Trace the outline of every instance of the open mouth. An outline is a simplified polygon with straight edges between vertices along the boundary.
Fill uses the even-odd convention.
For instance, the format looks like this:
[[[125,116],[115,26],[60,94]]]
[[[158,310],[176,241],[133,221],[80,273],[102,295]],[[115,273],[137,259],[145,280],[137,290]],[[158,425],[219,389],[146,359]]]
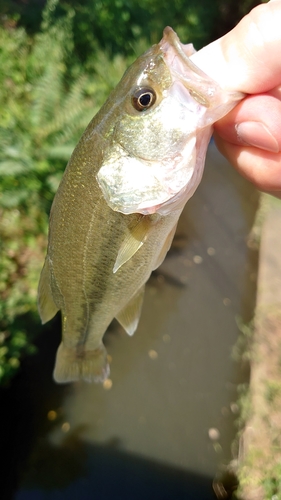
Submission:
[[[220,88],[219,85],[194,64],[190,57],[196,52],[192,44],[182,44],[177,35],[169,25],[164,30],[162,39],[160,43],[160,49],[162,50],[164,59],[171,72],[172,78],[180,81],[189,92],[190,96],[200,104],[207,108],[211,105],[211,99]]]

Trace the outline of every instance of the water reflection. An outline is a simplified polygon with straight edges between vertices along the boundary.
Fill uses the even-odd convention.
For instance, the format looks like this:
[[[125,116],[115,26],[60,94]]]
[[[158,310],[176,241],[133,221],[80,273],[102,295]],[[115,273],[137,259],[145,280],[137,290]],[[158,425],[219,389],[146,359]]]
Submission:
[[[111,361],[111,380],[102,386],[79,383],[66,386],[55,386],[51,378],[56,348],[59,342],[58,319],[52,325],[54,332],[46,331],[39,340],[39,356],[28,360],[9,397],[6,424],[9,428],[8,412],[20,407],[19,416],[13,416],[14,426],[11,430],[11,441],[4,444],[9,448],[7,463],[13,468],[13,484],[18,481],[16,500],[67,499],[76,498],[85,499],[154,498],[163,500],[170,498],[214,499],[212,481],[220,465],[231,460],[230,446],[235,430],[233,423],[237,415],[237,385],[248,376],[231,358],[231,350],[238,336],[237,315],[247,321],[251,318],[255,301],[255,279],[257,256],[247,245],[247,237],[254,219],[258,198],[256,191],[233,171],[211,145],[203,181],[194,197],[188,204],[180,221],[174,245],[166,260],[148,284],[140,326],[132,339],[114,321],[104,338]],[[23,457],[19,461],[17,453],[20,448]]]

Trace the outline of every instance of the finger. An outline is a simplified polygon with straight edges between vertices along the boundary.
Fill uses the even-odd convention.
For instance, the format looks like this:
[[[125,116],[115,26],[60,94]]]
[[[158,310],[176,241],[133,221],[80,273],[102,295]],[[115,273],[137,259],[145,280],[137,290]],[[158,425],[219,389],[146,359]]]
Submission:
[[[271,93],[249,96],[242,101],[227,115],[215,124],[215,128],[218,134],[224,139],[232,144],[254,146],[258,148],[277,153],[281,150],[281,101],[274,96],[278,94],[278,90],[274,89]]]
[[[224,140],[215,132],[214,137],[219,150],[237,170],[242,175],[254,184],[259,189],[271,193],[278,197],[281,195],[281,153],[272,153],[252,147],[245,147],[230,143]]]
[[[246,16],[240,22],[235,28],[224,36],[199,51],[192,56],[193,61],[224,88],[231,90],[241,91],[245,93],[261,93],[267,91],[281,83],[281,58],[279,57],[281,40],[281,0],[276,0],[266,4],[262,4],[255,8]]]

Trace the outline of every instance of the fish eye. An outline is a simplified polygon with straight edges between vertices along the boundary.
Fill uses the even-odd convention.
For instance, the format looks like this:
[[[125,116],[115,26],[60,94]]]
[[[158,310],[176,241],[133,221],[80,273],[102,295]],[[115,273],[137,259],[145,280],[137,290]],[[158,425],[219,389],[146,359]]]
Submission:
[[[156,100],[156,94],[154,90],[150,87],[144,87],[142,88],[137,88],[133,93],[131,99],[132,104],[137,111],[144,111],[151,107],[155,102]]]

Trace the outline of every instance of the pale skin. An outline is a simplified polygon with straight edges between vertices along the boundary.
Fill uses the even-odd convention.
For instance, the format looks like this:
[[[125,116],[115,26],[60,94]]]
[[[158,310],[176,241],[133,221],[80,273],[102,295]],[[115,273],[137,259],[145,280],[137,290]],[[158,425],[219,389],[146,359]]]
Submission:
[[[215,140],[220,151],[240,173],[250,181],[259,189],[281,198],[281,0],[271,0],[267,3],[259,5],[243,18],[235,28],[224,36],[202,49],[192,57],[195,63],[224,88],[244,93],[248,95],[226,116],[215,124]]]

